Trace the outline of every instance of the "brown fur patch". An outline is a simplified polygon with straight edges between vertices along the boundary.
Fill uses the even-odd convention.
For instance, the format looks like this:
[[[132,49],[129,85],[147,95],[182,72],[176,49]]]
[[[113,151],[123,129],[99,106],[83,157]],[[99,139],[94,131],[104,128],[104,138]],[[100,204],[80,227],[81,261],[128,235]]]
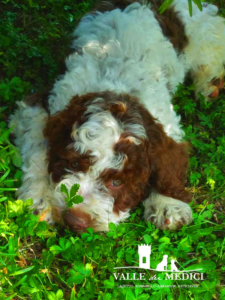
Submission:
[[[178,16],[173,7],[171,8],[169,7],[163,14],[159,14],[158,11],[159,8],[164,1],[165,0],[151,0],[152,6],[155,16],[161,28],[163,33],[170,41],[173,45],[173,46],[177,51],[182,52],[187,45],[188,43],[188,39],[185,33],[185,28],[183,23],[179,17]]]
[[[81,155],[72,148],[68,146],[71,145],[73,141],[71,135],[73,125],[77,122],[81,123],[85,121],[85,119],[83,115],[89,103],[95,98],[96,94],[90,94],[80,97],[76,96],[72,98],[69,104],[66,109],[60,112],[55,115],[49,117],[45,128],[43,132],[45,137],[48,141],[49,146],[48,155],[48,171],[52,174],[52,178],[54,182],[59,182],[63,175],[67,173],[66,169],[70,169],[73,171],[77,171],[86,172],[88,169],[91,163],[88,155]],[[77,165],[75,170],[73,166]]]
[[[159,193],[164,195],[170,197],[189,203],[191,200],[191,196],[185,189],[185,181],[186,173],[188,166],[188,155],[189,145],[186,143],[177,143],[171,138],[167,136],[161,124],[153,122],[153,118],[149,118],[149,111],[141,109],[140,113],[144,121],[144,125],[148,136],[148,152],[150,163],[151,173],[149,181],[151,187]]]

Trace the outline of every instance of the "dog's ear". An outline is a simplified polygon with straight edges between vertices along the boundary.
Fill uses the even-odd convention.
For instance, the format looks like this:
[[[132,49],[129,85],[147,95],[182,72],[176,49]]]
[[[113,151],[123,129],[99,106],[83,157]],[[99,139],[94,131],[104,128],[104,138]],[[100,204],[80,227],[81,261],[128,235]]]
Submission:
[[[48,171],[52,174],[52,178],[54,182],[59,182],[62,176],[66,173],[66,169],[68,169],[70,164],[74,159],[76,155],[74,149],[71,149],[70,145],[74,142],[71,136],[72,131],[75,124],[84,122],[86,117],[85,118],[84,113],[88,106],[99,94],[90,93],[82,96],[74,96],[70,101],[68,105],[64,110],[60,111],[54,115],[49,116],[45,127],[43,133],[46,139],[48,146]]]
[[[148,129],[148,153],[150,162],[151,170],[150,182],[151,187],[161,194],[170,197],[180,200],[184,202],[190,202],[191,198],[190,194],[185,190],[185,177],[188,166],[188,148],[189,148],[187,143],[179,143],[175,142],[172,138],[168,137],[164,131],[162,125],[154,122],[150,126]]]
[[[27,105],[33,107],[37,106],[42,107],[49,113],[48,103],[49,89],[46,88],[43,92],[37,92],[33,93],[25,98],[24,101]]]
[[[57,148],[63,148],[65,149],[68,143],[72,141],[71,136],[72,129],[74,125],[78,122],[82,122],[82,119],[88,103],[92,101],[95,96],[94,94],[88,94],[80,97],[75,95],[70,101],[68,105],[64,110],[60,111],[54,115],[51,116],[50,115],[45,128],[43,132],[45,137],[48,141],[50,147]]]
[[[66,171],[69,167],[69,162],[75,152],[67,148],[73,141],[71,135],[72,129],[75,123],[80,122],[82,117],[85,107],[82,102],[84,100],[80,97],[73,97],[70,102],[68,106],[63,110],[49,117],[45,127],[43,133],[46,139],[48,146],[48,170],[51,175],[54,182],[59,182],[62,176],[66,174]]]

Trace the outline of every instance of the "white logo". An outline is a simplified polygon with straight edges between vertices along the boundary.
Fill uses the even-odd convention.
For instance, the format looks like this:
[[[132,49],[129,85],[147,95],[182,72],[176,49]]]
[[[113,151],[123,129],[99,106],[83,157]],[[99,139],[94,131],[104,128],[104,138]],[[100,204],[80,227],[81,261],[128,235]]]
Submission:
[[[155,271],[166,272],[179,272],[179,273],[183,272],[200,271],[200,269],[194,270],[179,270],[176,265],[174,259],[171,259],[170,264],[170,269],[166,269],[168,268],[168,255],[163,255],[163,258],[161,262],[157,265],[156,269],[154,269],[150,268],[150,267],[151,245],[144,245],[146,244],[138,246],[139,262],[139,266],[134,266],[118,267],[114,267],[114,269],[129,268],[138,268],[151,270]]]
[[[203,276],[204,274],[197,271],[202,271],[202,269],[192,270],[179,270],[175,263],[175,259],[169,259],[168,254],[164,255],[162,260],[156,267],[156,269],[153,269],[150,267],[151,263],[150,256],[151,258],[151,245],[139,245],[138,248],[139,262],[139,266],[132,266],[114,267],[114,269],[129,269],[133,268],[151,270],[156,271],[162,273],[157,275],[150,275],[150,277],[148,272],[144,273],[141,270],[141,273],[132,271],[132,273],[123,271],[119,273],[113,273],[114,277],[116,281],[136,281],[136,280],[140,281],[147,280],[153,282],[157,280],[188,280],[186,279],[195,280],[204,280]],[[120,287],[124,287],[122,284]]]

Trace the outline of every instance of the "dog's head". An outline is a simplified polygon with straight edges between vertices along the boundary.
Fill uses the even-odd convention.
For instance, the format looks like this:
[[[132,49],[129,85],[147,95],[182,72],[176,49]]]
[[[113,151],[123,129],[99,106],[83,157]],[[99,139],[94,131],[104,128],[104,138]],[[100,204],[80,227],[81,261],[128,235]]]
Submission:
[[[52,180],[56,185],[53,203],[53,214],[55,221],[67,226],[71,231],[82,231],[91,226],[96,230],[107,230],[110,222],[117,223],[128,217],[130,209],[134,208],[138,203],[148,197],[152,188],[164,194],[187,202],[189,198],[184,189],[184,177],[187,166],[187,156],[185,144],[178,144],[164,133],[163,128],[135,98],[126,94],[117,94],[110,92],[93,93],[78,97],[73,97],[66,109],[54,115],[49,117],[44,133],[49,145],[48,158],[48,169]],[[79,194],[84,198],[83,202],[65,211],[66,205],[64,200],[65,196],[60,191],[60,187],[63,182],[69,190],[76,183],[80,184]]]

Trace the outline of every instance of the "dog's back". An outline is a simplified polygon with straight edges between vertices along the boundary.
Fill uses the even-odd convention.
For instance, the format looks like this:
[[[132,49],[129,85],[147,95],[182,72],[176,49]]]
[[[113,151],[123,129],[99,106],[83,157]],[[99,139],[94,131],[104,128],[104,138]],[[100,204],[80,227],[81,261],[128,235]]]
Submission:
[[[53,94],[49,100],[51,113],[61,110],[67,105],[72,96],[84,94],[88,92],[115,91],[119,93],[124,92],[139,97],[140,100],[152,114],[162,122],[166,129],[168,134],[178,140],[182,139],[182,133],[179,127],[179,119],[171,108],[170,101],[171,97],[170,93],[174,91],[178,83],[183,81],[185,73],[183,65],[180,61],[176,51],[168,39],[164,36],[160,26],[153,12],[149,7],[138,3],[133,3],[123,11],[117,9],[110,12],[88,15],[83,18],[74,33],[75,37],[73,44],[76,52],[68,57],[66,64],[68,70],[64,77],[54,85]]]

